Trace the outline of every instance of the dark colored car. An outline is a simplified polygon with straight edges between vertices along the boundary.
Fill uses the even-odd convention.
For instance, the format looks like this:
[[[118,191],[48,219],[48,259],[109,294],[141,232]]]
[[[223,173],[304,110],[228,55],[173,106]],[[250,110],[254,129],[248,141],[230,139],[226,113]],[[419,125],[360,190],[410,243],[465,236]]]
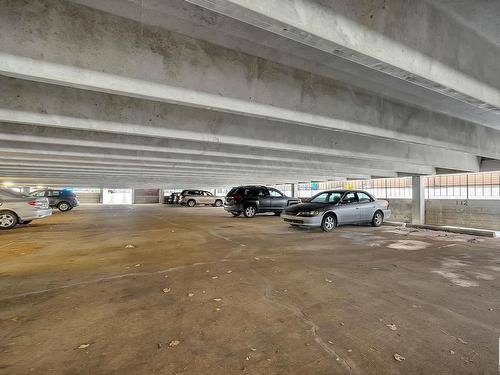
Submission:
[[[230,192],[227,194],[224,209],[236,217],[243,213],[245,217],[250,218],[254,216],[258,213],[272,212],[276,215],[280,215],[283,209],[291,205],[300,203],[300,200],[296,198],[288,197],[278,190],[273,188],[262,186],[242,186],[232,188]]]
[[[176,192],[171,194],[167,197],[165,197],[165,202],[163,203],[174,204],[178,204],[180,201],[180,197],[181,193],[180,192]]]
[[[36,197],[46,197],[49,201],[50,207],[57,207],[60,211],[65,212],[70,210],[79,205],[79,200],[75,193],[69,190],[63,189],[46,189],[32,192],[30,195]]]

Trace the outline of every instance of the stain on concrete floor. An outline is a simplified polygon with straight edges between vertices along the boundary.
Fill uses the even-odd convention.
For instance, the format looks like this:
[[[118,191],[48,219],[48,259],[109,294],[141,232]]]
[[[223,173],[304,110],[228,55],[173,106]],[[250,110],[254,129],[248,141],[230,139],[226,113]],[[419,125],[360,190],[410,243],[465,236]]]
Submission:
[[[389,227],[349,226],[337,228],[333,233],[287,227],[277,217],[264,215],[253,219],[233,218],[221,209],[200,207],[141,206],[84,206],[65,214],[57,212],[50,218],[0,234],[0,374],[222,374],[239,373],[262,374],[420,374],[427,373],[456,374],[497,373],[500,330],[500,241],[493,239],[473,241],[474,237],[428,231],[402,230]],[[418,242],[426,245],[412,250],[397,248],[397,244],[410,245]],[[401,363],[394,359],[395,353],[406,358]]]

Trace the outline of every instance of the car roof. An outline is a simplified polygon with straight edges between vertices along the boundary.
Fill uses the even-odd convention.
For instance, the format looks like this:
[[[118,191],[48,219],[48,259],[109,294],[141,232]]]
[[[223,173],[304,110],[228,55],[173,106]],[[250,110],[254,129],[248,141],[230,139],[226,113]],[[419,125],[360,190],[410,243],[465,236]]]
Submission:
[[[323,191],[317,194],[326,193],[330,193],[335,192],[339,193],[354,192],[360,192],[365,193],[371,196],[372,195],[364,190],[358,189],[334,189],[332,190]]]

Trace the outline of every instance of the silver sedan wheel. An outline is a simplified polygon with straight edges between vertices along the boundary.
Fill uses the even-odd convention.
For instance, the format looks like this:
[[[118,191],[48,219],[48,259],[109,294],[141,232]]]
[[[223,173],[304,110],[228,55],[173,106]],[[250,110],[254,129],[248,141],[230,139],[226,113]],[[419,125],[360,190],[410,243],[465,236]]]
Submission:
[[[380,212],[376,212],[373,218],[373,225],[377,227],[381,225],[382,225],[383,221],[383,214]]]
[[[9,213],[3,213],[1,214],[0,215],[0,227],[3,228],[7,229],[8,228],[12,228],[16,223],[16,218],[13,214]]]
[[[331,215],[329,215],[323,219],[322,229],[325,231],[330,231],[334,229],[335,227],[335,218]]]

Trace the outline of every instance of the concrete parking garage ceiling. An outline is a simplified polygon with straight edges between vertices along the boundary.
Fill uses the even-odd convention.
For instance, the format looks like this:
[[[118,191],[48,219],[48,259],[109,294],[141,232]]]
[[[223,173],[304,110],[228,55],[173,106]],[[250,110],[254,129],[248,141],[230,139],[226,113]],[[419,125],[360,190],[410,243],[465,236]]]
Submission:
[[[468,3],[414,1],[345,1],[142,0],[14,1],[0,0],[0,182],[141,187],[223,186],[244,183],[270,183],[430,174],[440,170],[471,171],[496,168],[500,153],[500,46],[493,40],[500,27],[492,16],[482,25],[475,16],[465,20]]]

